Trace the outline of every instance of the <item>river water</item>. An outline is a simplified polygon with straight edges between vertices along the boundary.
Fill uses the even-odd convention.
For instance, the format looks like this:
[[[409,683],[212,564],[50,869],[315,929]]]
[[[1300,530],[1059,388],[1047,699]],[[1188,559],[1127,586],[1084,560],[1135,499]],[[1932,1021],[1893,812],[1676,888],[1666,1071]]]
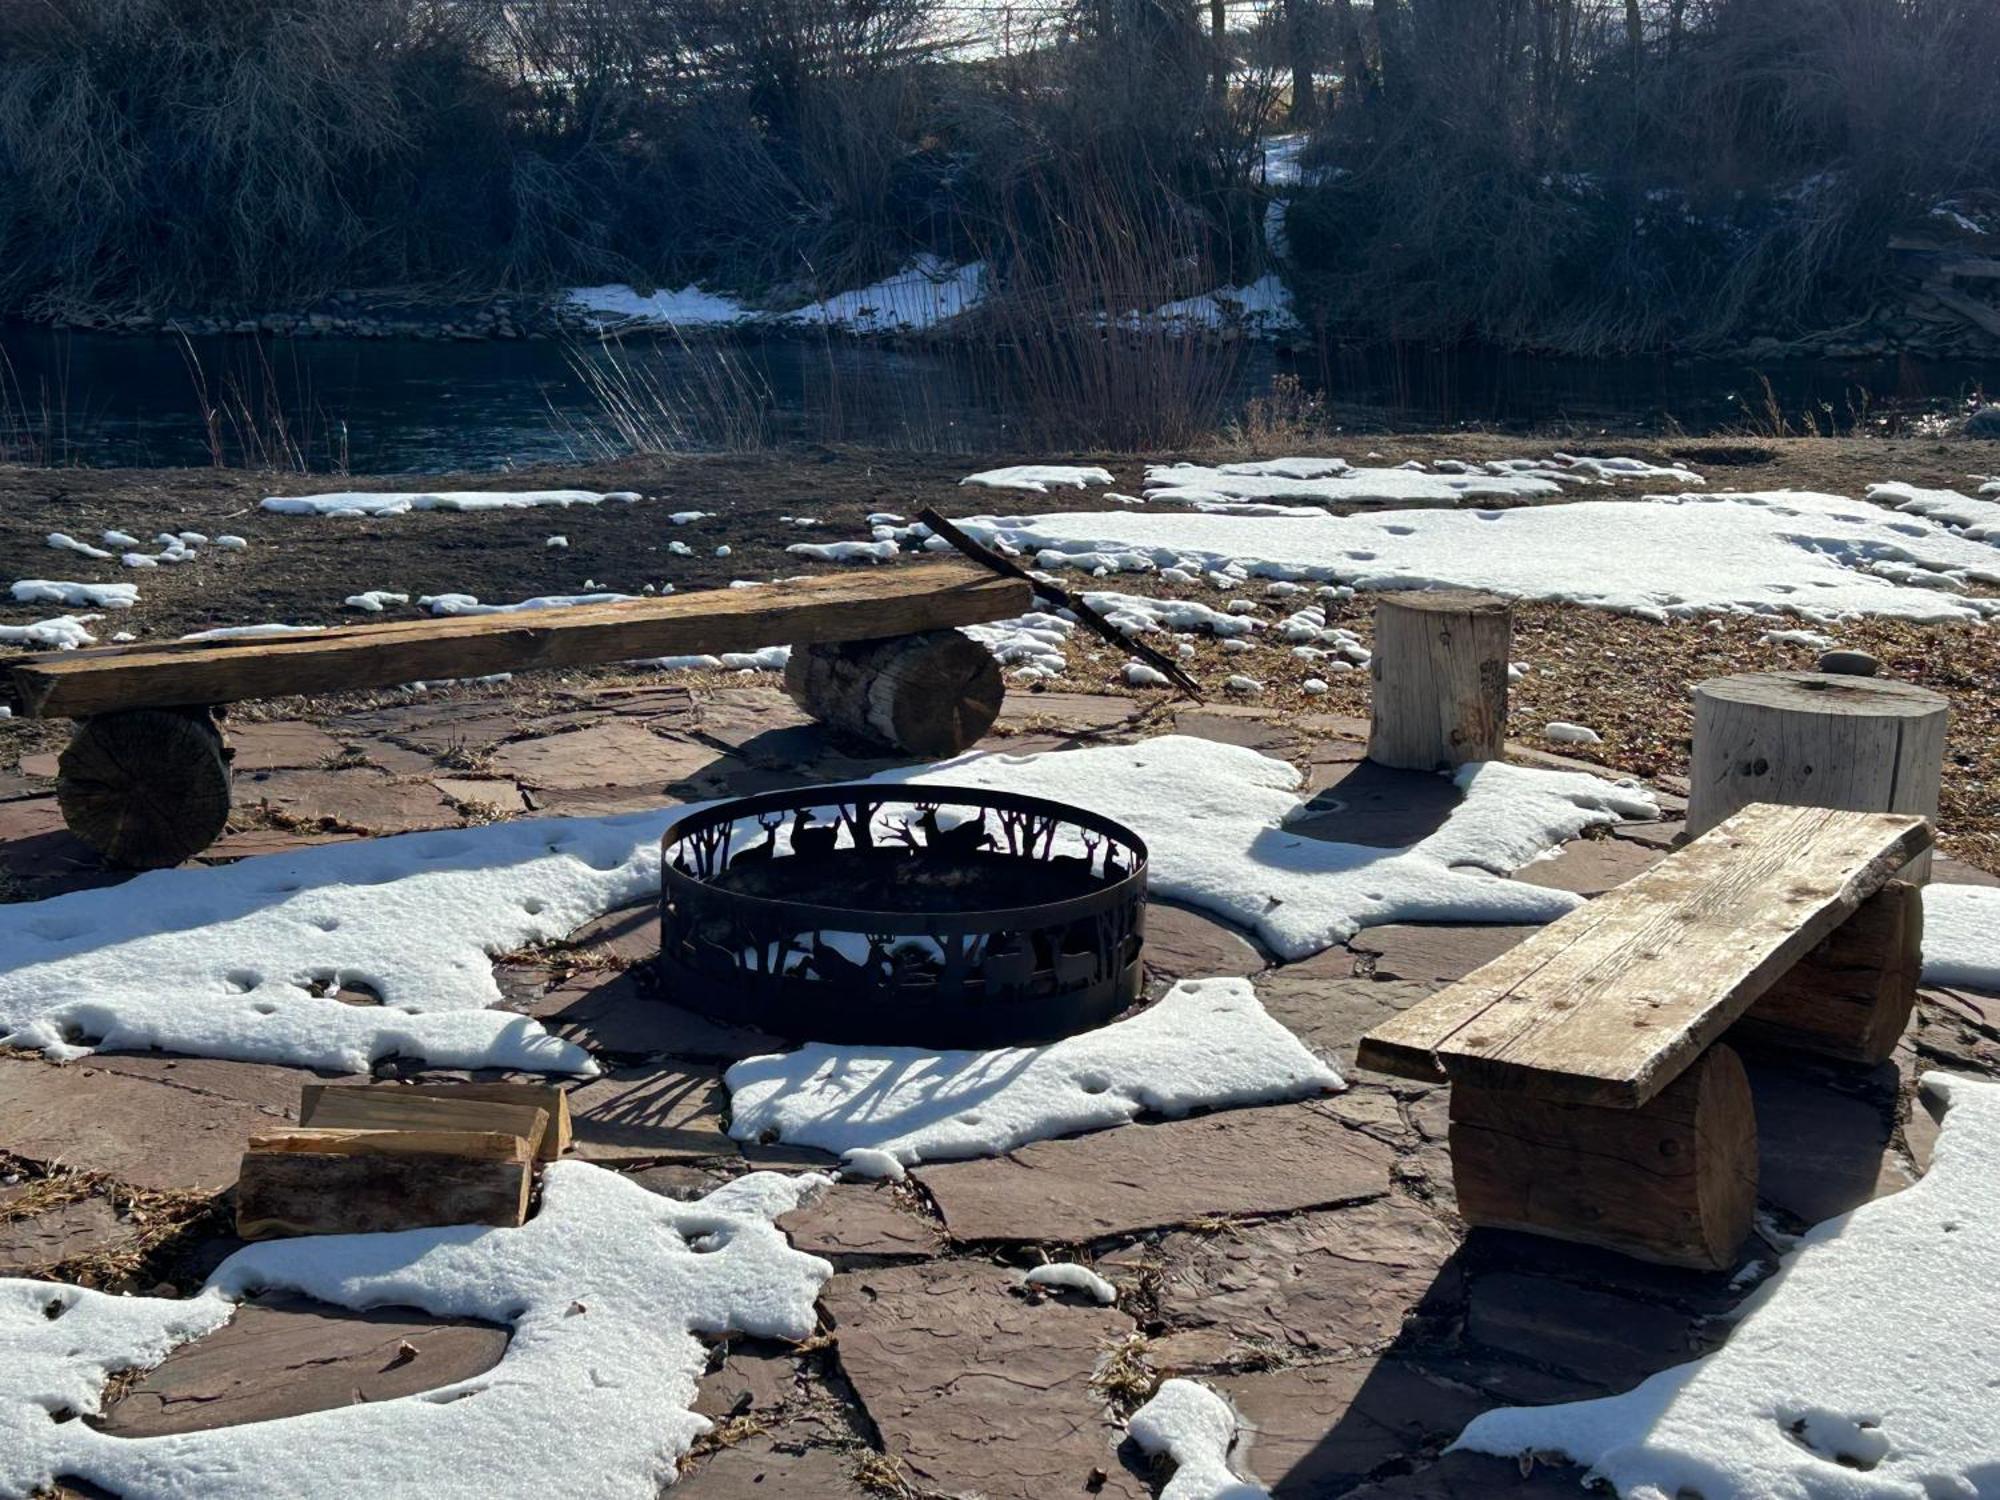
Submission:
[[[206,465],[215,453],[240,462],[282,442],[316,468],[372,473],[484,470],[595,459],[622,448],[602,403],[602,385],[578,370],[619,360],[693,446],[742,439],[748,426],[764,441],[865,443],[959,452],[1025,451],[1006,402],[993,397],[967,357],[951,350],[769,337],[690,349],[666,339],[629,340],[615,351],[546,341],[268,340],[76,333],[0,324],[0,457],[102,466]],[[1997,375],[1991,367],[1900,359],[1794,362],[1754,369],[1740,363],[1645,358],[1558,360],[1477,350],[1368,349],[1294,358],[1262,345],[1222,353],[1234,404],[1269,390],[1274,377],[1291,376],[1323,402],[1317,421],[1348,431],[1476,426],[1519,431],[1561,425],[1579,435],[1738,431],[1765,418],[1764,375],[1793,425],[1806,413],[1840,431],[1873,413],[1944,409]]]

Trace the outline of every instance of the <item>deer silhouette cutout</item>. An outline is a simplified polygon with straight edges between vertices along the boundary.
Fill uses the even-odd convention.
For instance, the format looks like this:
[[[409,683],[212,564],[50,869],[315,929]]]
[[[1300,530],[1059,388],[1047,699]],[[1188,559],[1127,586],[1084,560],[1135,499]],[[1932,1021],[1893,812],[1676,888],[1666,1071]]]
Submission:
[[[839,823],[816,824],[812,808],[801,808],[794,816],[791,832],[791,850],[796,855],[821,856],[833,853],[837,844]]]
[[[938,804],[919,804],[920,815],[916,825],[924,834],[924,846],[932,851],[962,855],[993,847],[996,842],[983,809],[975,822],[963,823],[951,828],[942,828],[937,819]]]
[[[765,838],[759,843],[746,847],[730,860],[731,867],[748,862],[762,862],[771,860],[775,854],[778,829],[782,826],[784,819],[780,816],[772,819],[757,818],[758,826],[765,831]]]

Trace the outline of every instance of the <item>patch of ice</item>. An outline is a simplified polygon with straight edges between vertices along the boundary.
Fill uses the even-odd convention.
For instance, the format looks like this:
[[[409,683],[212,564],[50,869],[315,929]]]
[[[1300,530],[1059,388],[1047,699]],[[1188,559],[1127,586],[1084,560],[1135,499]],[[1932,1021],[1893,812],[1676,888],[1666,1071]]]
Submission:
[[[809,1044],[792,1053],[743,1059],[724,1075],[731,1094],[731,1135],[740,1140],[777,1139],[845,1154],[859,1149],[882,1150],[906,1165],[997,1154],[1038,1139],[1116,1126],[1147,1112],[1178,1118],[1195,1109],[1317,1096],[1343,1087],[1340,1077],[1263,1010],[1247,979],[1182,981],[1155,1005],[1135,1017],[1042,1046],[979,1052]]]
[[[434,615],[459,616],[530,612],[539,610],[631,601],[638,596],[616,593],[599,593],[539,596],[504,605],[483,604],[474,595],[450,593],[434,596],[419,596],[418,607],[429,608]]]
[[[191,642],[272,638],[292,635],[322,632],[327,627],[316,625],[301,625],[274,622],[215,628],[181,636],[180,641]]]
[[[343,602],[343,607],[369,613],[381,613],[389,605],[407,605],[411,600],[407,593],[379,590],[370,590],[346,598]]]
[[[1240,575],[1332,581],[1363,589],[1470,588],[1535,600],[1564,601],[1656,619],[1722,612],[1796,616],[1816,623],[1869,614],[1921,621],[1982,620],[2000,612],[2000,601],[1966,594],[1970,582],[2000,583],[2000,559],[1992,549],[1928,521],[1834,496],[1783,491],[1751,494],[1692,494],[1489,510],[1422,510],[1289,520],[1276,527],[1238,516],[1147,511],[1082,512],[1014,518],[972,517],[958,523],[976,538],[1034,552],[1042,564],[1064,556],[1107,564],[1135,554],[1150,566],[1235,568]]]
[[[1106,1307],[1115,1304],[1118,1293],[1115,1285],[1083,1265],[1072,1263],[1050,1263],[1028,1269],[1023,1278],[1023,1285],[1071,1290],[1079,1293]]]
[[[1115,482],[1113,475],[1102,467],[1030,464],[1009,466],[983,471],[966,476],[959,481],[959,485],[1047,493],[1052,486],[1084,489],[1093,484],[1109,485]]]
[[[1992,1186],[2000,1167],[2000,1084],[1931,1073],[1921,1086],[1947,1105],[1930,1172],[1916,1184],[1818,1225],[1742,1308],[1727,1344],[1702,1359],[1662,1371],[1624,1394],[1594,1400],[1490,1411],[1472,1421],[1453,1446],[1498,1455],[1561,1453],[1630,1500],[1679,1495],[1754,1496],[1761,1500],[1973,1500],[2000,1483],[2000,1404],[1993,1400],[1987,1331],[2000,1325],[2000,1219],[1992,1211]]]
[[[1924,886],[1923,977],[1926,982],[2000,993],[2000,887],[1992,887],[1931,883]]]
[[[48,534],[45,545],[54,549],[71,551],[88,558],[96,560],[108,560],[114,554],[101,548],[80,541],[62,532]]]
[[[1590,727],[1575,723],[1557,720],[1546,723],[1543,730],[1544,737],[1552,742],[1572,744],[1602,744],[1602,736]]]
[[[1257,1481],[1238,1476],[1227,1462],[1240,1425],[1235,1412],[1219,1394],[1192,1379],[1173,1378],[1163,1382],[1151,1399],[1130,1417],[1129,1436],[1147,1455],[1169,1457],[1176,1469],[1158,1500],[1269,1500],[1269,1490]]]
[[[627,285],[606,285],[570,289],[566,301],[571,305],[601,316],[604,320],[685,328],[725,326],[755,319],[755,311],[728,295],[709,292],[691,283],[678,290],[659,290],[643,295]]]
[[[1870,484],[1867,491],[1870,498],[1903,512],[1927,517],[1951,528],[1970,539],[2000,543],[2000,501],[1974,498],[1949,489],[1925,489],[1898,482]],[[1999,485],[1990,492],[2000,492]]]
[[[504,492],[454,491],[428,492],[336,492],[294,497],[265,497],[261,502],[262,509],[281,514],[347,516],[394,516],[415,510],[462,512],[599,504],[609,501],[634,502],[641,498],[637,493],[547,489]]]
[[[11,584],[11,596],[17,603],[44,603],[105,609],[127,609],[137,604],[139,596],[137,586],[123,583],[101,584],[35,579],[23,579]]]
[[[96,639],[86,628],[86,624],[102,619],[100,614],[60,616],[23,625],[0,625],[0,643],[22,646],[38,650],[70,650],[94,644]]]
[[[901,271],[870,286],[830,296],[781,315],[781,321],[867,332],[919,330],[934,327],[968,312],[984,298],[985,268],[983,261],[954,266],[931,254],[922,254]]]
[[[195,1298],[122,1297],[48,1282],[0,1281],[0,1492],[20,1495],[51,1489],[58,1474],[136,1500],[198,1495],[213,1500],[338,1492],[364,1496],[425,1495],[450,1500],[579,1493],[648,1500],[674,1481],[678,1460],[712,1424],[691,1410],[712,1337],[728,1332],[798,1342],[814,1331],[816,1294],[833,1272],[828,1262],[792,1249],[773,1221],[820,1189],[825,1177],[750,1173],[693,1202],[678,1202],[588,1163],[559,1161],[546,1168],[540,1212],[519,1229],[470,1226],[279,1240],[245,1247],[225,1261]],[[109,1436],[82,1420],[52,1421],[55,1410],[95,1414],[112,1373],[154,1365],[174,1347],[224,1325],[242,1296],[280,1289],[359,1311],[390,1304],[508,1324],[512,1334],[494,1370],[412,1396],[149,1440]]]

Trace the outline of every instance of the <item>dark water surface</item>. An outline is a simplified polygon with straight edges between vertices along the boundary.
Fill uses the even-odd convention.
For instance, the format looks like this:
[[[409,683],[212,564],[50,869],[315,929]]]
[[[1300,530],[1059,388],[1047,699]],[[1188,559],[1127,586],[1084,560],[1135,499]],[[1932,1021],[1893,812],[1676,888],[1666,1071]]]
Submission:
[[[965,356],[945,349],[771,338],[689,349],[669,339],[629,339],[616,355],[544,341],[265,340],[78,333],[0,324],[0,458],[107,466],[202,465],[218,445],[231,462],[282,441],[317,467],[376,473],[478,470],[595,459],[622,446],[594,385],[575,362],[622,360],[693,440],[714,442],[743,426],[746,391],[760,433],[778,441],[852,442],[959,452],[1003,452],[1025,447]],[[1807,413],[1838,430],[1890,409],[1914,412],[1944,408],[2000,374],[1995,368],[1898,358],[1765,365],[1652,357],[1594,361],[1542,359],[1490,351],[1346,350],[1294,357],[1261,346],[1226,354],[1236,404],[1289,374],[1324,403],[1319,419],[1347,430],[1574,427],[1581,432],[1712,434],[1765,418],[1765,375],[1790,423]]]

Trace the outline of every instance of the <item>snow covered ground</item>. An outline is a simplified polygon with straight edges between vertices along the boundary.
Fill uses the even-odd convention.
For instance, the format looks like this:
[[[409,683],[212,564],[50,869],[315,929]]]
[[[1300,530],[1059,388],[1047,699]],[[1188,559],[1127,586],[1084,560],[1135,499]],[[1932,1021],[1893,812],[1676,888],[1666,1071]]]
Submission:
[[[2000,612],[2000,601],[1966,595],[1968,582],[2000,583],[2000,552],[1930,521],[1831,495],[1783,492],[1665,496],[1485,510],[1420,509],[1349,516],[1305,515],[1276,520],[1212,513],[1172,513],[1147,509],[961,520],[974,537],[1031,554],[1041,568],[1179,568],[1185,572],[1335,581],[1361,590],[1464,586],[1532,600],[1567,601],[1654,619],[1718,612],[1787,614],[1818,623],[1864,613],[1920,621],[1977,621]]]
[[[1239,1477],[1230,1466],[1229,1457],[1240,1423],[1227,1401],[1210,1388],[1190,1379],[1177,1378],[1164,1381],[1150,1400],[1130,1417],[1129,1432],[1135,1443],[1148,1455],[1168,1457],[1176,1467],[1158,1500],[1268,1500],[1269,1491],[1257,1481]]]
[[[1561,1453],[1630,1499],[1755,1497],[1759,1500],[1972,1500],[2000,1493],[2000,1402],[1994,1401],[1995,1330],[2000,1328],[2000,1215],[1994,1211],[1993,1185],[2000,1176],[2000,1085],[1933,1073],[1922,1086],[1947,1104],[1932,1166],[1920,1183],[1814,1227],[1780,1270],[1737,1313],[1738,1325],[1720,1351],[1655,1375],[1627,1393],[1597,1400],[1487,1412],[1467,1426],[1456,1446],[1497,1455]]]
[[[0,1042],[71,1059],[100,1044],[358,1071],[392,1052],[438,1065],[591,1073],[590,1057],[530,1019],[500,1011],[490,956],[570,933],[595,916],[658,894],[659,835],[685,808],[612,817],[519,821],[328,845],[211,868],[150,871],[121,886],[0,906]],[[1153,893],[1196,905],[1256,932],[1278,953],[1296,959],[1344,939],[1362,925],[1399,921],[1545,922],[1572,908],[1580,897],[1497,878],[1599,821],[1655,815],[1647,794],[1586,775],[1486,763],[1460,772],[1464,798],[1440,830],[1405,851],[1338,844],[1285,833],[1284,822],[1301,808],[1296,770],[1245,748],[1171,735],[1145,742],[1027,755],[979,753],[877,779],[998,787],[1087,805],[1133,827],[1150,843]],[[372,988],[382,1005],[345,1005],[330,992],[350,983]]]
[[[777,316],[776,321],[842,329],[859,333],[925,330],[949,321],[976,307],[984,296],[986,272],[983,261],[954,266],[926,253],[900,271],[868,287],[842,292]]]
[[[1975,498],[1950,489],[1925,489],[1898,482],[1869,485],[1869,497],[1881,504],[1893,504],[1897,510],[1931,518],[1954,529],[1970,539],[2000,543],[2000,500]],[[2000,486],[1992,486],[1981,493],[2000,493]]]
[[[0,1493],[23,1496],[51,1489],[57,1476],[80,1479],[131,1500],[227,1499],[318,1494],[488,1500],[496,1494],[652,1497],[675,1479],[677,1461],[712,1424],[691,1409],[710,1353],[701,1337],[729,1332],[798,1342],[815,1331],[815,1300],[833,1267],[792,1249],[772,1221],[814,1194],[827,1179],[753,1172],[686,1204],[586,1163],[556,1162],[546,1168],[540,1212],[520,1228],[461,1227],[271,1241],[237,1251],[192,1299],[119,1296],[45,1282],[0,1279]],[[175,1347],[225,1324],[242,1296],[281,1289],[354,1310],[411,1305],[437,1317],[489,1319],[512,1328],[504,1356],[491,1371],[419,1394],[247,1424],[140,1440],[103,1434],[83,1420],[52,1421],[52,1412],[98,1413],[109,1375],[155,1364]]]
[[[571,289],[567,297],[570,304],[615,323],[638,322],[676,328],[710,328],[749,322],[759,315],[752,309],[728,295],[712,293],[692,284],[677,290],[660,290],[644,295],[623,284]]]
[[[59,616],[22,625],[0,625],[0,644],[16,645],[32,650],[70,650],[94,644],[97,638],[86,628],[90,623],[103,619],[100,614]]]
[[[332,492],[293,497],[275,496],[263,498],[261,508],[272,513],[347,516],[393,516],[416,510],[462,512],[601,504],[608,501],[634,502],[642,498],[638,493],[548,489],[513,491],[364,492]]]
[[[48,604],[105,609],[125,609],[135,607],[139,598],[137,585],[123,583],[101,584],[39,579],[23,579],[12,583],[10,592],[15,603]]]
[[[2000,888],[1932,883],[1924,887],[1923,976],[1928,983],[1971,988],[2000,994]]]
[[[1084,489],[1093,484],[1109,485],[1115,482],[1112,473],[1100,467],[1088,466],[1029,464],[1008,466],[974,473],[961,478],[960,485],[1000,489],[1014,489],[1045,495],[1051,487]]]
[[[1663,480],[1692,488],[1704,484],[1701,476],[1680,466],[1659,466],[1632,457],[1586,457],[1559,453],[1547,458],[1517,458],[1478,463],[1454,460],[1414,461],[1392,467],[1357,466],[1339,457],[1290,457],[1209,465],[1186,463],[1148,466],[1144,493],[1147,501],[1218,506],[1276,501],[1312,504],[1455,505],[1483,498],[1533,499],[1560,495],[1565,485],[1603,485],[1636,480]]]
[[[1342,1088],[1342,1079],[1264,1011],[1247,979],[1186,980],[1138,1016],[1046,1045],[975,1052],[811,1044],[791,1053],[746,1059],[728,1069],[732,1136],[742,1140],[777,1139],[839,1153],[861,1150],[887,1153],[903,1165],[998,1154],[1039,1139],[1117,1126],[1147,1112],[1177,1118],[1198,1107],[1229,1107],[1315,1096]]]

